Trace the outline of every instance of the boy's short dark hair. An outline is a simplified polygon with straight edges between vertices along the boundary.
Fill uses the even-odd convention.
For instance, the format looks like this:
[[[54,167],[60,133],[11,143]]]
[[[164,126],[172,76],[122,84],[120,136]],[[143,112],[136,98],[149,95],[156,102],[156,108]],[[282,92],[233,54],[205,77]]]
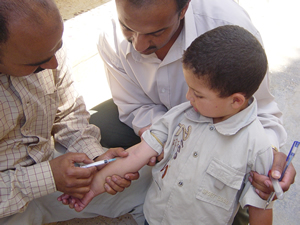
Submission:
[[[248,99],[256,92],[266,73],[268,65],[267,58],[264,49],[256,38],[248,31],[241,27],[233,25],[225,25],[209,31],[196,38],[184,53],[183,58],[183,67],[186,69],[191,69],[198,78],[205,78],[208,86],[213,90],[219,92],[219,97],[227,97],[235,93],[243,93],[246,99]]]

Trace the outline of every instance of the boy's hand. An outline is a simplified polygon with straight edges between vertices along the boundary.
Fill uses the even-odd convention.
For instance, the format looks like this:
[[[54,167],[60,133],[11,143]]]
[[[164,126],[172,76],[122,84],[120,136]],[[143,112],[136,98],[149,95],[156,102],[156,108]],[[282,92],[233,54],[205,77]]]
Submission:
[[[70,195],[66,194],[63,194],[57,198],[57,200],[62,202],[62,204],[67,205],[69,205],[71,203],[72,197]]]
[[[131,181],[133,180],[137,180],[139,178],[139,174],[138,172],[136,173],[130,173],[126,174],[124,178],[117,175],[115,175],[106,178],[106,182],[104,186],[107,193],[114,195],[118,192],[122,192],[123,190],[131,185]],[[101,160],[114,158],[117,157],[126,157],[128,156],[128,152],[127,152],[122,148],[111,148],[105,153],[97,158],[95,161]],[[99,166],[98,169],[104,168],[105,164],[104,166]]]
[[[250,174],[249,180],[254,187],[255,187],[258,194],[262,199],[267,200],[269,196],[270,193],[274,191],[272,183],[268,176],[260,175],[257,173],[252,171]],[[284,168],[286,163],[286,156],[284,153],[280,152],[274,152],[274,158],[272,167],[271,172],[272,177],[275,179],[279,179]],[[290,164],[285,173],[283,179],[279,182],[284,192],[288,190],[290,186],[290,185],[294,183],[294,179],[296,175],[296,172],[292,164]]]
[[[86,168],[75,167],[74,163],[84,163],[86,164],[94,162],[90,159],[83,153],[67,153],[54,159],[49,161],[51,169],[53,174],[56,187],[57,190],[81,199],[84,195],[90,191],[90,187],[95,171],[96,173],[96,167]]]
[[[69,205],[69,208],[74,209],[75,209],[75,211],[79,212],[83,210],[95,196],[95,195],[92,190],[89,192],[81,199],[65,194],[63,194],[57,198],[57,200],[62,202],[65,205]]]

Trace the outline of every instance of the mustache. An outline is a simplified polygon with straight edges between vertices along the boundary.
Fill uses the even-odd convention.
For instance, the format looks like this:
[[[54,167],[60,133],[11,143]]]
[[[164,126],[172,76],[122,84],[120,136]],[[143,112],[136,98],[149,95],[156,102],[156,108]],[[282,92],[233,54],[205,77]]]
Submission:
[[[155,46],[150,46],[144,51],[155,49],[157,49],[157,47]],[[132,40],[128,39],[128,42],[132,44]]]
[[[32,73],[38,73],[44,70],[46,69],[44,69],[40,67],[39,67]]]

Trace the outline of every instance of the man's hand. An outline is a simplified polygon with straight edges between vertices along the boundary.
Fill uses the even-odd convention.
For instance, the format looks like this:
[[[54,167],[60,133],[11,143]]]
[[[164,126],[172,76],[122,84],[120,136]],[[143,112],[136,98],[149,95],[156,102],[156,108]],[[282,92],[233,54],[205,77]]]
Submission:
[[[51,169],[53,174],[56,187],[57,190],[73,196],[77,198],[81,198],[90,191],[90,187],[93,177],[93,176],[96,171],[96,167],[85,168],[75,167],[74,163],[83,163],[88,164],[94,161],[90,159],[83,153],[67,153],[54,159],[49,161]]]
[[[104,185],[106,192],[113,195],[117,193],[118,192],[122,192],[123,190],[131,185],[131,181],[139,178],[139,174],[138,172],[136,173],[130,173],[126,174],[124,178],[121,177],[117,175],[115,175],[106,178],[106,182]],[[95,161],[106,159],[109,159],[117,157],[126,157],[128,156],[128,152],[127,152],[122,148],[111,148],[105,153],[97,158]],[[103,167],[103,166],[99,166],[98,169],[104,168]]]
[[[155,157],[151,157],[150,160],[147,165],[150,166],[155,166],[156,163],[161,161],[164,157],[164,151],[162,151],[162,152],[159,156]]]
[[[256,189],[256,191],[261,198],[265,200],[267,200],[269,196],[270,193],[274,191],[272,183],[268,176],[260,175],[259,174],[255,172],[251,172],[250,175],[249,180]],[[286,156],[284,153],[280,152],[274,152],[274,158],[272,167],[271,172],[271,176],[275,179],[279,179],[284,169],[286,162]],[[292,164],[290,164],[285,173],[283,179],[279,182],[284,192],[288,190],[292,183],[293,185],[296,174],[296,172]]]

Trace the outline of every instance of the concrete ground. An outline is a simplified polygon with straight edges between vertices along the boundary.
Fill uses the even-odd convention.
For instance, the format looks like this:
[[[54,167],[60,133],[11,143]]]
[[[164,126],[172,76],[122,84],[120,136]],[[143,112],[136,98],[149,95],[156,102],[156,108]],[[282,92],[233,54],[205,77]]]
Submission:
[[[284,114],[284,125],[288,134],[286,145],[281,149],[287,152],[292,144],[294,140],[300,141],[300,79],[299,71],[300,67],[300,17],[299,8],[300,4],[299,0],[237,0],[241,6],[245,8],[263,37],[265,48],[268,56],[270,72],[270,88],[280,108]],[[107,19],[111,16],[111,10],[112,2],[106,0],[107,3],[96,7],[86,12],[86,9],[80,9],[81,11],[69,13],[65,25],[64,42],[68,49],[70,60],[72,64],[75,79],[78,83],[78,89],[84,96],[88,109],[112,97],[110,92],[103,69],[101,60],[97,52],[96,43],[99,30],[105,28]],[[276,200],[274,210],[274,225],[294,225],[299,224],[300,214],[300,207],[299,200],[300,186],[299,175],[297,175],[295,182],[285,194],[284,200]],[[92,219],[76,219],[66,222],[52,223],[63,225],[88,224],[134,224],[133,218],[126,216],[114,219],[99,217]],[[295,157],[293,163],[297,171],[300,171],[300,152]],[[63,13],[64,4],[60,4],[61,12]],[[85,1],[85,6],[90,4]],[[72,14],[77,16],[72,18]]]

